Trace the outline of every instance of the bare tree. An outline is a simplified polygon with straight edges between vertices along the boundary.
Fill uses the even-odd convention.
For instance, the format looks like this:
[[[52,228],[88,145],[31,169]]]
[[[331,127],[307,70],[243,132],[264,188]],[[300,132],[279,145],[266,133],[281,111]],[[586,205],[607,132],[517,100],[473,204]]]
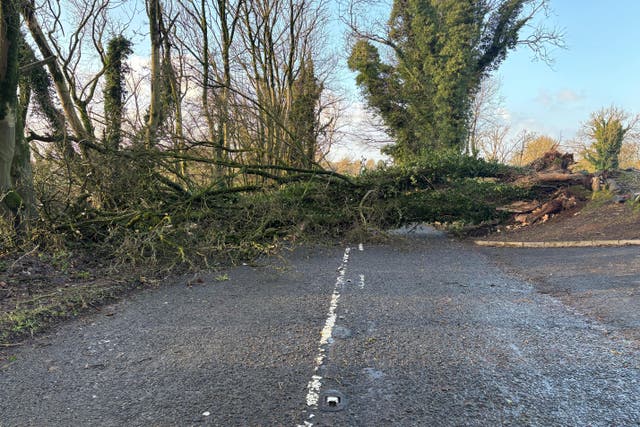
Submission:
[[[514,154],[530,141],[532,137],[531,133],[524,131],[517,135],[513,135],[512,127],[508,119],[508,115],[504,106],[504,98],[501,94],[501,82],[496,78],[489,77],[484,79],[472,103],[471,114],[469,125],[469,134],[466,152],[474,157],[479,155],[486,159],[503,163],[514,161]]]
[[[211,147],[220,177],[229,163],[312,166],[317,164],[319,140],[329,141],[333,132],[336,99],[323,94],[328,62],[321,59],[322,48],[318,34],[325,22],[323,1],[307,0],[248,1],[240,0],[179,0],[180,17],[177,21],[174,44],[180,47],[184,61],[185,79],[200,88],[200,103],[195,105],[192,97],[187,97],[191,116],[204,118],[196,123],[196,129],[206,125],[195,142],[201,151],[205,147]]]
[[[501,83],[499,79],[490,77],[483,80],[480,87],[473,100],[471,107],[469,125],[469,136],[466,150],[468,154],[476,156],[481,152],[488,153],[482,147],[487,145],[487,140],[493,140],[493,143],[488,143],[496,148],[496,143],[504,139],[509,130],[504,119],[504,99],[501,95]],[[495,153],[495,149],[490,149],[490,153]],[[502,135],[499,139],[495,137]]]
[[[151,84],[150,99],[148,113],[148,119],[146,125],[145,142],[148,148],[155,145],[159,126],[161,122],[163,109],[162,102],[162,90],[163,92],[161,61],[162,37],[160,29],[162,17],[162,5],[160,0],[146,0],[146,9],[149,22],[150,58],[150,78]]]

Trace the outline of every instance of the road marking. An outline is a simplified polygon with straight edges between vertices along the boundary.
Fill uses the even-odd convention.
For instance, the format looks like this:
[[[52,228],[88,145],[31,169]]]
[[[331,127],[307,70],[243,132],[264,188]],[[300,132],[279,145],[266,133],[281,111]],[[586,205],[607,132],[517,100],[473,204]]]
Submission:
[[[364,289],[365,285],[365,276],[364,274],[360,274],[359,287],[360,289]]]
[[[322,386],[322,376],[317,374],[325,360],[328,347],[332,340],[331,339],[337,316],[336,312],[340,297],[340,293],[345,282],[346,269],[351,248],[346,248],[343,255],[342,262],[337,271],[339,272],[334,287],[326,320],[322,330],[317,355],[315,361],[314,374],[308,384],[306,399],[307,406],[313,410],[317,409],[320,398],[320,390]],[[308,421],[304,421],[304,424],[297,427],[310,427],[314,424]],[[309,420],[316,416],[311,412],[308,417]]]

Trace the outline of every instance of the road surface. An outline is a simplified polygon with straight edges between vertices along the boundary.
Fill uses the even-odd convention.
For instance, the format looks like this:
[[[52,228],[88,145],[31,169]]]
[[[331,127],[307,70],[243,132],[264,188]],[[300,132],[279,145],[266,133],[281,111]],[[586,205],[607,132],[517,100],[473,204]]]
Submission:
[[[147,291],[79,320],[68,323],[13,350],[9,364],[0,370],[0,426],[387,426],[523,426],[640,426],[640,354],[636,342],[603,320],[581,312],[527,279],[526,262],[504,264],[514,252],[481,250],[426,230],[379,245],[354,244],[347,247],[303,248],[259,266],[244,266]],[[636,263],[636,286],[640,272]],[[633,252],[625,255],[638,260]]]

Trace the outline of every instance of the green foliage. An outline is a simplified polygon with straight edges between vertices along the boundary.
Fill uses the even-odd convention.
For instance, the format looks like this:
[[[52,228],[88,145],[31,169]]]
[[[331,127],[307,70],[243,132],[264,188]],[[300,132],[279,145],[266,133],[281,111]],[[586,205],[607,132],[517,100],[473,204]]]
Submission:
[[[310,57],[301,65],[299,74],[293,84],[291,98],[292,96],[291,109],[288,118],[291,130],[291,153],[290,165],[295,167],[310,168],[314,165],[317,148],[318,126],[317,109],[321,94],[324,89],[323,85],[316,79],[313,61]]]
[[[352,234],[362,235],[373,229],[381,230],[415,221],[476,223],[500,217],[495,207],[526,196],[522,190],[487,178],[508,177],[514,172],[506,166],[453,152],[439,151],[412,163],[368,171],[350,181],[309,175],[306,180],[274,186],[252,187],[237,191],[231,188],[193,193],[175,193],[149,177],[140,180],[149,183],[137,189],[133,184],[129,194],[114,205],[99,205],[88,203],[88,198],[79,187],[68,201],[60,200],[58,195],[69,185],[58,174],[61,170],[53,169],[45,176],[40,176],[46,169],[41,166],[36,180],[43,219],[33,237],[39,245],[55,254],[55,263],[63,269],[69,248],[85,247],[101,258],[127,264],[158,264],[168,268],[179,265],[203,268],[221,262],[240,262],[272,250],[284,241],[310,238],[314,240],[333,239]],[[144,168],[132,159],[124,169],[134,171]]]
[[[6,207],[10,209],[14,214],[21,208],[23,204],[23,200],[21,196],[15,191],[10,191],[0,199],[0,201],[4,203]]]
[[[105,137],[105,144],[114,150],[118,149],[122,139],[121,132],[123,113],[124,99],[126,95],[125,82],[125,77],[129,70],[126,60],[132,52],[132,43],[122,35],[118,35],[109,41],[107,49],[107,56],[105,74],[104,105],[104,111],[106,124]]]
[[[403,222],[439,222],[443,223],[460,222],[471,224],[477,224],[497,218],[496,207],[526,195],[524,191],[515,187],[491,182],[483,182],[471,179],[466,179],[454,182],[449,186],[431,191],[418,191],[405,194],[398,199],[399,208],[398,212],[402,212]]]
[[[395,55],[393,66],[381,62],[379,50],[371,41],[362,39],[354,44],[348,64],[357,73],[356,82],[362,89],[370,107],[380,114],[396,144],[386,150],[399,165],[425,156],[433,150],[450,149],[462,151],[467,137],[471,102],[483,78],[504,60],[508,51],[514,48],[518,40],[518,33],[531,17],[519,17],[527,0],[504,0],[492,5],[482,0],[465,1],[451,0],[395,0],[389,21],[389,34],[378,39],[388,40],[382,44]]]
[[[465,178],[504,177],[512,174],[512,168],[495,162],[489,162],[485,160],[465,155],[453,150],[446,151],[435,151],[427,154],[423,157],[401,165],[379,169],[366,173],[363,179],[366,186],[374,182],[386,182],[389,191],[405,191],[417,188],[435,188],[435,186],[445,184],[453,180]]]
[[[484,178],[506,178],[513,174],[513,169],[495,162],[491,162],[454,152],[434,152],[420,160],[409,164],[374,171],[363,176],[362,180],[367,188],[375,188],[378,201],[379,224],[383,226],[400,225],[410,222],[460,222],[474,224],[501,217],[494,208],[514,200],[529,197],[528,190]]]
[[[21,94],[28,92],[31,96],[24,101],[23,112],[26,113],[26,107],[29,102],[34,102],[33,107],[33,112],[46,120],[48,126],[51,130],[55,142],[61,146],[65,131],[64,116],[54,102],[54,93],[50,76],[43,66],[29,68],[27,72],[20,74],[20,88]],[[24,66],[35,63],[38,59],[31,46],[26,42],[24,34],[20,33],[20,65]],[[64,152],[64,148],[59,151]]]
[[[594,166],[596,170],[600,171],[607,170],[616,170],[619,166],[619,157],[625,137],[630,128],[623,125],[624,115],[622,111],[615,108],[610,108],[601,110],[593,114],[590,121],[586,124],[586,133],[592,141],[591,145],[586,151],[584,155],[586,160]]]

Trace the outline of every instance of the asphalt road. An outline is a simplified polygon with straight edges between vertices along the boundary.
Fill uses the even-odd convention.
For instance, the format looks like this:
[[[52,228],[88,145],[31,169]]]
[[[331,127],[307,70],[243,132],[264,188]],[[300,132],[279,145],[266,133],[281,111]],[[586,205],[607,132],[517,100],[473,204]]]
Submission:
[[[518,275],[517,255],[477,249],[432,233],[418,234],[383,245],[300,249],[286,256],[286,260],[271,260],[258,267],[245,266],[193,280],[188,279],[142,293],[85,318],[67,324],[12,351],[12,363],[0,370],[0,426],[244,426],[303,425],[326,426],[492,426],[507,425],[558,426],[640,426],[640,355],[636,341],[616,332],[616,326],[578,311],[550,292],[543,292],[526,274]],[[640,267],[630,273],[639,277]]]
[[[568,306],[574,308],[580,313],[597,320],[606,328],[621,334],[627,338],[640,343],[640,248],[635,246],[612,248],[560,248],[507,250],[503,249],[487,249],[482,251],[500,268],[532,283],[539,292],[552,295]]]

